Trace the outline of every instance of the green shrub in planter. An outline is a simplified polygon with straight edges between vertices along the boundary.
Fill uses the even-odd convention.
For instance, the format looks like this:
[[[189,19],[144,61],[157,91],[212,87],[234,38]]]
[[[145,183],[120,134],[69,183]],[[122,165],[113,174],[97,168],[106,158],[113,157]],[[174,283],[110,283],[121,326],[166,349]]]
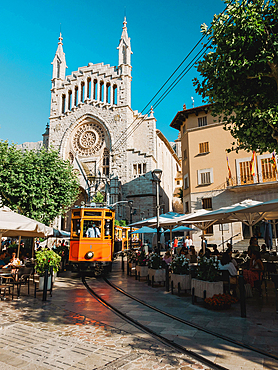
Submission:
[[[208,258],[204,257],[202,257],[198,260],[197,275],[197,279],[211,282],[215,282],[219,280],[220,274],[219,266],[218,262],[217,257],[212,257]]]
[[[157,253],[151,253],[149,256],[148,263],[148,267],[152,269],[161,269],[165,264]]]
[[[52,250],[49,250],[48,248],[44,248],[42,249],[37,251],[35,257],[36,257],[35,264],[35,268],[38,275],[43,276],[46,269],[50,270],[51,265],[53,268],[53,272],[58,272],[60,267],[61,257],[56,253]]]
[[[181,255],[179,256],[175,256],[172,261],[170,265],[171,270],[173,273],[174,274],[178,274],[182,275],[189,274],[189,259],[184,256],[185,255]]]

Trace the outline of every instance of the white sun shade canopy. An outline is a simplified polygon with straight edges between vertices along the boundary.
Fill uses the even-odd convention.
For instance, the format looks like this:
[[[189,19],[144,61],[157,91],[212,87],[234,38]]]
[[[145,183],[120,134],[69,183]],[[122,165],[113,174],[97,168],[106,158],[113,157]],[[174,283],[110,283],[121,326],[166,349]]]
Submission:
[[[12,211],[9,207],[3,206],[5,207],[0,208],[0,233],[3,236],[7,236],[14,237],[18,236],[25,237],[46,237],[53,234],[53,228],[47,226],[37,221]]]

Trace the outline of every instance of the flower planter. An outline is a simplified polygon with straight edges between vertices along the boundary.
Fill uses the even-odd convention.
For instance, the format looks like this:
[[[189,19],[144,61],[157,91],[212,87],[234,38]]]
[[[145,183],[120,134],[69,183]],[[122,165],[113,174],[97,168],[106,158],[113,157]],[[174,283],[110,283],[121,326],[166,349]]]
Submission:
[[[190,275],[171,274],[171,286],[176,289],[183,290],[190,290],[191,288],[191,279]]]
[[[223,294],[223,281],[213,282],[205,281],[192,278],[191,282],[191,286],[192,296],[194,296],[202,298],[209,298],[213,297],[214,294]],[[204,293],[205,291],[205,295],[204,297]]]
[[[165,269],[154,269],[148,268],[148,277],[149,281],[154,282],[160,283],[164,283],[165,285],[166,277],[166,273]]]
[[[139,278],[139,282],[140,280],[140,278],[143,277],[147,277],[148,275],[148,266],[138,266],[137,264],[136,269],[136,271]]]
[[[39,278],[39,290],[43,290],[44,286],[44,278],[45,277],[41,276]],[[48,276],[47,289],[48,290],[52,289],[51,288],[51,276]]]

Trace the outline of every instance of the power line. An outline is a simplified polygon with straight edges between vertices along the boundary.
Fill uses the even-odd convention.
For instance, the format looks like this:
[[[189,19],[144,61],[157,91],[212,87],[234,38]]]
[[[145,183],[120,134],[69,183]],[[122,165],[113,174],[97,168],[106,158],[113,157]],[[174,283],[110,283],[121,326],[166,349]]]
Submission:
[[[188,64],[165,91],[158,99],[154,104],[155,109],[166,97],[181,80],[189,71],[193,67],[194,63],[202,57],[206,52],[209,48],[213,40],[211,39],[197,54]],[[144,116],[131,130],[125,137],[122,137],[117,140],[112,147],[111,150],[116,150],[122,145],[122,141],[126,140],[130,137],[133,132],[138,128],[145,119]],[[180,65],[176,69],[161,88],[150,101],[153,101],[154,99],[166,84],[176,72],[188,57],[195,49],[197,46],[209,32],[212,28],[211,26],[204,35],[194,47]],[[223,23],[220,33],[222,33],[223,29],[227,22],[228,22],[234,17],[230,15],[230,17],[227,21]],[[232,2],[231,0],[230,2],[224,10],[219,16],[223,15],[226,10]],[[130,126],[131,127],[136,120],[134,120],[131,125],[127,128],[126,133]],[[239,10],[243,3],[236,9]],[[121,139],[122,140],[118,145],[116,145]],[[150,108],[147,114],[152,110]]]

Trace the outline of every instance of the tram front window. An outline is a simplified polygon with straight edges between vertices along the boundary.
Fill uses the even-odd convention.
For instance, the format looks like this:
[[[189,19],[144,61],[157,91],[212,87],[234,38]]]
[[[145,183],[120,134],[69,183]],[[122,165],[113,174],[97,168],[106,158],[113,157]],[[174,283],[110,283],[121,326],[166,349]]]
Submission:
[[[110,219],[106,219],[105,222],[105,228],[104,226],[105,232],[105,237],[112,237],[112,220]]]
[[[80,233],[80,219],[73,219],[72,222],[72,237],[79,237]]]
[[[83,227],[83,237],[94,238],[100,238],[101,236],[101,221],[95,220],[84,220]]]

